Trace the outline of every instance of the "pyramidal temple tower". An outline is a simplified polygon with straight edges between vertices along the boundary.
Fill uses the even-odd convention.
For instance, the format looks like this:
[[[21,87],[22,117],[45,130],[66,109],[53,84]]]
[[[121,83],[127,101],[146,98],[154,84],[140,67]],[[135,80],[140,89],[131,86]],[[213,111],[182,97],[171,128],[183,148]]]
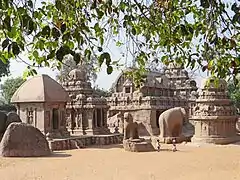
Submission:
[[[227,91],[227,84],[225,80],[219,79],[209,78],[203,83],[203,87],[199,97],[196,102],[195,106],[193,110],[193,115],[190,120],[192,121],[195,126],[195,134],[192,139],[192,142],[198,142],[218,144],[226,144],[238,141],[240,139],[236,131],[236,123],[237,119],[236,110],[228,96]]]

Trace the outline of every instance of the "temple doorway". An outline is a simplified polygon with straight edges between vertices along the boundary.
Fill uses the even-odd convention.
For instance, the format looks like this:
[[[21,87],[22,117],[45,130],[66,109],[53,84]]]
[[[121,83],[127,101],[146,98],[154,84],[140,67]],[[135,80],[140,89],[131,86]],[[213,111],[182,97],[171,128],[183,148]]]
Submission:
[[[53,108],[52,115],[52,119],[53,129],[59,129],[59,118],[58,109],[54,108]]]
[[[101,117],[102,119],[101,113],[101,109],[97,109],[97,127],[101,127]]]

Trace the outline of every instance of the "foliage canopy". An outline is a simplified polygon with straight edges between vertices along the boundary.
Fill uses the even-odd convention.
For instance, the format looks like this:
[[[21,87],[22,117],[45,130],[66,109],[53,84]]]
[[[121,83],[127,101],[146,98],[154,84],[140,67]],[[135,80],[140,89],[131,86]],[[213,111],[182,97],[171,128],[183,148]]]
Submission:
[[[219,77],[234,76],[239,73],[240,58],[239,53],[240,6],[233,0],[226,1],[222,0],[134,0],[57,0],[46,3],[42,2],[40,6],[36,6],[36,0],[0,0],[0,40],[1,44],[0,53],[0,58],[3,62],[7,62],[11,59],[26,53],[32,62],[26,75],[32,75],[36,72],[33,67],[46,66],[57,66],[59,69],[64,56],[68,54],[72,55],[77,63],[84,60],[89,60],[92,55],[98,57],[98,65],[101,66],[104,62],[107,66],[106,73],[111,74],[115,66],[117,66],[117,61],[113,61],[112,56],[108,48],[110,48],[109,39],[114,42],[116,46],[133,46],[137,48],[130,48],[135,62],[138,69],[131,74],[138,84],[141,76],[145,70],[146,63],[155,59],[166,64],[173,61],[192,68],[199,66],[203,71],[208,70],[211,74]]]
[[[11,105],[11,99],[16,90],[26,81],[21,77],[16,77],[18,78],[9,78],[5,80],[5,81],[1,86],[1,91],[2,91],[1,93],[4,100],[4,103],[9,105],[10,103]]]

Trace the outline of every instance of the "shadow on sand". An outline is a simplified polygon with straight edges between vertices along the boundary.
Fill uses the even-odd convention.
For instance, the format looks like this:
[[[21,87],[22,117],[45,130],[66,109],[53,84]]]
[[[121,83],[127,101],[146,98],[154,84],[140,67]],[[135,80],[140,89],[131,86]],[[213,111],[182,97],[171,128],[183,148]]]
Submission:
[[[113,144],[111,145],[93,145],[86,148],[90,149],[123,149],[123,145],[121,144]]]
[[[46,157],[47,158],[53,158],[59,157],[64,158],[73,156],[64,152],[55,151],[57,152],[52,152],[52,154],[51,155]]]

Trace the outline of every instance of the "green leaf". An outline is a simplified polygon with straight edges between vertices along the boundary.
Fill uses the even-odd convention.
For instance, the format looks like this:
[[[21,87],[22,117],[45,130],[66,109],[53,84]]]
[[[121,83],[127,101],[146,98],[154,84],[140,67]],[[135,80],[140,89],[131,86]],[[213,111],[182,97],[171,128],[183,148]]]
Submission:
[[[136,30],[133,26],[132,28],[132,33],[135,37],[136,33]]]
[[[2,46],[3,50],[9,45],[9,39],[7,38],[2,42]]]
[[[98,47],[98,51],[101,52],[103,51],[103,48],[102,47]]]
[[[5,28],[9,31],[11,31],[11,19],[9,15],[8,15],[4,18],[3,23],[4,28]]]
[[[101,66],[104,61],[105,59],[106,61],[106,63],[108,67],[111,62],[111,57],[109,53],[105,52],[103,53],[102,53],[98,59],[99,66],[101,67]]]
[[[74,58],[75,63],[78,64],[79,64],[79,63],[81,59],[80,54],[79,53],[75,53]]]
[[[113,71],[113,67],[112,66],[108,66],[107,69],[107,74],[110,75]]]
[[[91,51],[88,49],[87,48],[84,52],[84,56],[88,59],[86,60],[90,60],[91,56]]]
[[[61,2],[61,0],[55,0],[55,5],[58,10],[63,11],[64,11],[64,7]]]
[[[51,53],[47,55],[47,59],[53,59],[55,55],[55,50],[53,50],[50,52]]]
[[[67,55],[71,53],[71,51],[68,46],[63,46],[58,49],[60,50],[57,50],[56,55],[57,61],[58,59],[61,63],[65,55]]]
[[[66,24],[62,23],[61,26],[61,32],[64,33],[65,32],[67,28]]]
[[[20,49],[17,43],[15,42],[13,42],[12,45],[12,51],[15,56],[19,54],[20,53]]]
[[[42,33],[40,33],[44,36],[49,37],[50,35],[50,27],[48,25],[46,26],[42,29]]]
[[[60,32],[57,28],[53,27],[55,28],[52,28],[51,33],[53,37],[53,38],[58,39],[60,36]]]
[[[33,8],[33,4],[32,0],[28,0],[27,3],[29,7]]]
[[[105,12],[100,11],[102,10],[96,9],[98,15],[98,19],[101,19],[103,17],[104,13]]]
[[[64,34],[62,38],[63,42],[66,41],[70,40],[71,39],[71,35],[70,32],[66,32],[68,33]]]

